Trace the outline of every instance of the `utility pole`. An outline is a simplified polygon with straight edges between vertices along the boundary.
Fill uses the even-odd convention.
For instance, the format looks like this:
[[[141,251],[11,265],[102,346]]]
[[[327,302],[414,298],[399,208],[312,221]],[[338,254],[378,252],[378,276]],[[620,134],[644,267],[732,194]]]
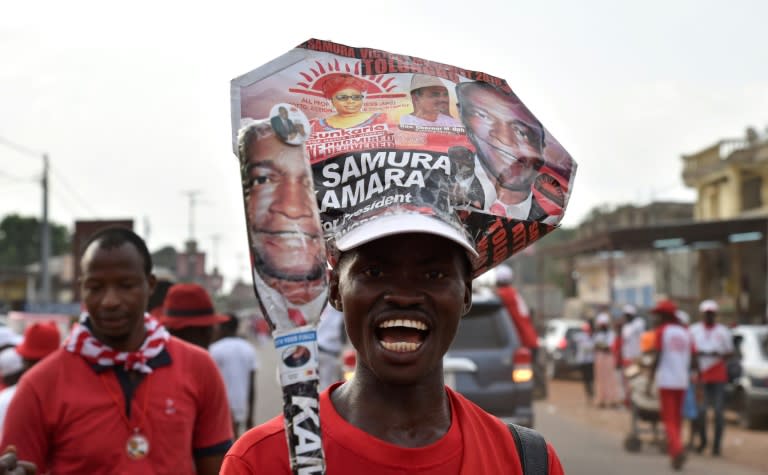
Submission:
[[[43,199],[42,218],[41,241],[41,278],[42,302],[48,305],[51,301],[51,283],[49,265],[51,247],[50,238],[50,230],[48,214],[49,186],[48,182],[49,168],[49,158],[47,152],[42,155],[44,166],[42,180]]]
[[[189,241],[194,240],[194,210],[196,203],[196,197],[203,192],[199,190],[190,190],[182,192],[189,197],[189,212],[188,223],[189,229],[188,228],[189,237]]]
[[[212,243],[212,265],[213,269],[218,269],[218,245],[222,235],[217,233],[210,236]]]
[[[41,278],[41,297],[37,299],[45,304],[51,303],[51,284],[49,264],[51,248],[50,239],[50,230],[48,214],[49,188],[49,157],[47,153],[42,153],[17,144],[4,138],[0,137],[0,144],[12,149],[24,155],[36,157],[43,159],[43,172],[41,180],[42,189],[43,193],[42,200],[41,241],[40,272]]]

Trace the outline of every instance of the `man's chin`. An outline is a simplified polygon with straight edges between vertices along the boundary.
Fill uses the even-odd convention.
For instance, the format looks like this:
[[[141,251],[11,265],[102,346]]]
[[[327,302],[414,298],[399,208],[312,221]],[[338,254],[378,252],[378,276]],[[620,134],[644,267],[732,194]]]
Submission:
[[[279,291],[290,303],[298,305],[307,304],[322,294],[326,287],[324,281],[321,279],[310,281],[287,281],[274,279],[270,286]]]

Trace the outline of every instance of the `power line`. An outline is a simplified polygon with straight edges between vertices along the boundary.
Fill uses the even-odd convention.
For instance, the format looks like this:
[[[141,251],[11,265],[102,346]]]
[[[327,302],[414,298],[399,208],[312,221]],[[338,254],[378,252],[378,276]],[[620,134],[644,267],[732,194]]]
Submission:
[[[99,215],[94,209],[90,206],[86,200],[82,198],[68,182],[61,173],[55,168],[51,166],[51,169],[58,180],[68,191],[76,200],[81,206],[93,216]]]
[[[0,136],[0,144],[1,144],[18,152],[19,153],[31,156],[40,157],[44,155],[44,152],[31,149],[18,144],[11,141]]]

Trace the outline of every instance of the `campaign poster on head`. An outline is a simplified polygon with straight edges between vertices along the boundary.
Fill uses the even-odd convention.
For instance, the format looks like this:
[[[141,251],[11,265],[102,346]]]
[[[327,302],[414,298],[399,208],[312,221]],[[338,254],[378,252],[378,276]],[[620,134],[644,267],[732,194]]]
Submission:
[[[467,238],[478,255],[472,260],[474,278],[555,229],[563,217],[572,190],[577,164],[502,78],[411,56],[311,39],[287,53],[231,81],[233,148],[239,159],[254,286],[265,316],[271,322],[279,363],[290,461],[293,473],[325,473],[317,394],[317,358],[316,325],[327,298],[327,261],[334,262],[339,244],[364,222],[391,223],[411,215],[425,215]]]
[[[569,200],[577,166],[569,154],[519,98],[505,80],[487,74],[411,56],[311,39],[284,55],[232,81],[232,117],[234,133],[250,121],[265,117],[281,118],[274,122],[275,129],[301,139],[312,168],[314,189],[326,240],[331,242],[360,224],[379,215],[413,212],[432,214],[466,232],[480,254],[473,264],[475,277],[537,240],[559,224]],[[288,110],[281,116],[275,105],[283,103]],[[291,119],[291,113],[302,115],[300,120]]]

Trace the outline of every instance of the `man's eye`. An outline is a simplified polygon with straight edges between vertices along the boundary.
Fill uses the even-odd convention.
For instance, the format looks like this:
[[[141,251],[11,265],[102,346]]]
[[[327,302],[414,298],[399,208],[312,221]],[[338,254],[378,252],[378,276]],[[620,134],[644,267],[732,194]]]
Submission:
[[[276,182],[278,178],[276,174],[272,173],[256,173],[251,175],[250,182],[251,187],[258,185],[272,184]]]
[[[378,277],[382,275],[382,271],[378,268],[372,267],[373,268],[368,268],[363,271],[363,274],[368,277]]]
[[[434,270],[426,273],[426,277],[430,279],[441,279],[445,277],[446,275],[445,273],[441,271]]]

